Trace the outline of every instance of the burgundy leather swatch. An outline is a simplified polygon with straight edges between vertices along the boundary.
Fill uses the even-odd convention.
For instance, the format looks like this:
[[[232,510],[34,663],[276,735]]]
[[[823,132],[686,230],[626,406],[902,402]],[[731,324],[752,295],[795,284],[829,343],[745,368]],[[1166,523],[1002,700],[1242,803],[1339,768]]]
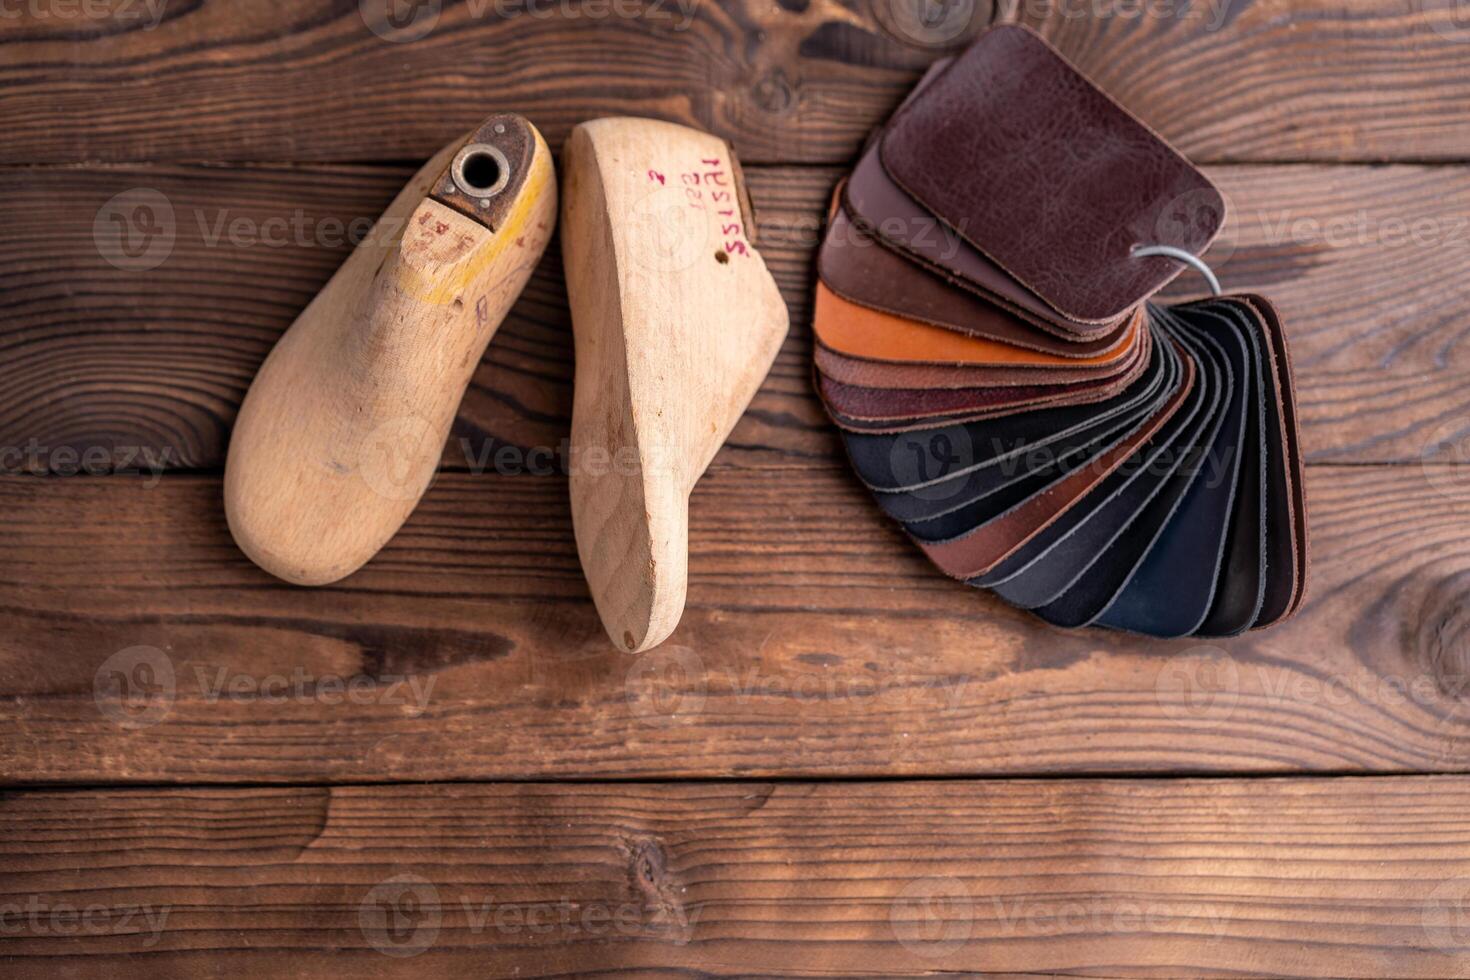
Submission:
[[[1184,267],[1177,259],[1136,257],[1134,246],[1164,243],[1200,255],[1220,228],[1224,201],[1198,171],[1027,30],[1003,25],[984,34],[962,56],[933,67],[839,186],[818,263],[813,352],[815,384],[862,483],[940,570],[1064,628],[1096,626],[1156,636],[1229,636],[1281,622],[1302,605],[1308,571],[1307,511],[1288,348],[1281,318],[1265,298],[1238,294],[1161,307],[1147,300]]]
[[[1045,331],[1067,338],[1077,337],[1093,339],[1100,333],[1107,333],[1127,316],[1126,309],[1108,322],[1087,322],[1064,315],[987,257],[938,217],[930,213],[888,175],[874,147],[860,159],[845,185],[843,205],[858,230],[884,244],[932,274],[937,273]]]
[[[1065,357],[1084,358],[1106,354],[1125,342],[1127,328],[1137,321],[1122,318],[1117,327],[1083,341],[1061,330],[1037,329],[1038,323],[1029,322],[913,261],[907,260],[874,238],[858,230],[844,208],[835,210],[818,256],[818,272],[823,283],[836,294],[852,302],[874,309],[944,328]]]
[[[1179,274],[1181,266],[1169,258],[1132,256],[1140,244],[1168,245],[1199,256],[1216,236],[1224,219],[1224,199],[1204,175],[1148,128],[1081,75],[1031,30],[1004,24],[985,33],[897,114],[879,142],[883,166],[895,181],[927,209],[1064,317],[1091,323],[1110,322],[1147,299]]]

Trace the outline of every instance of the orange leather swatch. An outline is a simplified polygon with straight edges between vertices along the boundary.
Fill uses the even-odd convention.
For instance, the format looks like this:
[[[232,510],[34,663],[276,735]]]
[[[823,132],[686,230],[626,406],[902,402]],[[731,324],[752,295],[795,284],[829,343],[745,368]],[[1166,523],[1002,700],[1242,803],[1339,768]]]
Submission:
[[[848,356],[902,362],[983,366],[1094,367],[1123,362],[1134,352],[1143,320],[1143,307],[1135,313],[1125,342],[1112,352],[1085,358],[1072,358],[1027,349],[976,336],[964,334],[865,307],[841,298],[819,281],[816,286],[814,330],[819,341],[828,348]],[[1003,311],[997,310],[997,316],[1007,316]]]

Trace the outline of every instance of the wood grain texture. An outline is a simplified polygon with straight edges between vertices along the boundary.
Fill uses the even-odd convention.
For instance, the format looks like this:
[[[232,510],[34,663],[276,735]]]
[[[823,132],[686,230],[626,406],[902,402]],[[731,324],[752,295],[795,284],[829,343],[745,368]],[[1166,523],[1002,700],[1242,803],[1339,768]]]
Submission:
[[[687,586],[689,495],[762,384],[789,331],[789,314],[774,279],[750,239],[750,205],[741,170],[725,142],[704,132],[663,122],[625,117],[596,120],[575,129],[564,150],[565,188],[560,233],[575,335],[576,362],[569,490],[576,542],[589,588],[609,638],[625,652],[640,653],[664,641],[682,616]]]
[[[971,976],[1441,978],[1470,976],[1470,781],[1464,778],[1339,779],[659,785],[431,785],[388,787],[36,792],[0,798],[1,911],[0,962],[9,977],[175,976],[412,977],[426,976]]]
[[[1055,0],[996,0],[1000,20],[1025,23],[1041,32],[1093,81],[1197,161],[1418,160],[1466,158],[1464,107],[1469,104],[1470,18],[1454,0],[1374,0],[1346,3],[1335,0],[1199,0],[1151,3]]]
[[[1453,0],[1205,0],[1153,3],[1058,0],[989,0],[941,5],[902,0],[784,2],[671,0],[448,0],[398,6],[406,29],[373,33],[389,0],[109,2],[110,16],[35,15],[28,3],[0,22],[0,109],[8,123],[0,162],[236,160],[270,161],[423,159],[493,109],[522,112],[558,146],[574,124],[604,114],[638,114],[699,126],[730,140],[743,161],[841,163],[900,99],[930,60],[958,47],[996,17],[1035,25],[1113,95],[1200,161],[1465,159],[1470,153],[1469,22]],[[98,92],[127,112],[98,112]]]
[[[0,275],[6,283],[0,341],[0,469],[5,471],[150,470],[156,462],[173,468],[214,469],[223,465],[229,430],[251,380],[274,343],[359,242],[412,172],[405,168],[63,168],[0,171],[0,186],[20,197],[13,222],[0,228]],[[570,427],[573,367],[572,334],[559,249],[554,242],[486,353],[467,393],[445,460],[460,469],[495,464],[496,449],[542,447],[560,456]],[[838,175],[833,170],[753,171],[748,178],[774,242],[764,253],[802,336],[789,339],[757,403],[737,427],[732,442],[749,449],[753,461],[837,451],[810,387],[806,331],[810,259],[819,231],[820,204]],[[171,210],[159,219],[174,234],[150,257],[141,233],[135,239],[139,261],[121,269],[105,260],[93,234],[106,234],[113,214],[131,220],[148,190],[163,194]],[[544,469],[544,459],[515,458]],[[104,237],[110,255],[118,255],[114,241]]]
[[[434,477],[464,393],[488,344],[539,262],[556,224],[558,186],[549,149],[539,133],[520,116],[497,115],[444,148],[406,184],[369,233],[274,347],[253,380],[234,425],[224,477],[225,512],[236,543],[262,568],[295,585],[319,585],[345,577],[366,562],[396,533]],[[478,187],[488,193],[475,199],[465,163],[477,156],[496,168]]]
[[[692,495],[689,599],[683,621],[666,645],[634,659],[604,638],[576,560],[563,478],[440,476],[402,532],[365,569],[329,588],[303,591],[274,581],[237,553],[224,528],[218,479],[177,475],[148,490],[128,479],[0,480],[0,503],[11,529],[0,542],[0,679],[0,774],[7,782],[440,780],[525,778],[1328,772],[1460,772],[1470,769],[1470,600],[1470,487],[1462,467],[1312,467],[1309,474],[1315,567],[1305,610],[1286,626],[1213,645],[1054,629],[937,574],[875,509],[840,463],[749,470],[715,463]]]
[[[749,0],[718,3],[699,0],[436,0],[397,8],[414,22],[405,30],[373,31],[387,0],[308,0],[300,2],[194,0],[167,4],[155,28],[116,17],[89,23],[12,16],[3,22],[6,57],[0,65],[0,111],[13,123],[0,156],[2,162],[237,160],[271,161],[423,159],[491,111],[516,111],[528,117],[558,148],[574,124],[604,115],[642,115],[698,126],[731,140],[744,160],[836,160],[852,154],[865,131],[892,107],[935,53],[897,39],[880,26],[866,1],[852,6],[829,0],[797,7]],[[986,0],[971,6],[974,29],[988,22],[991,6]],[[96,99],[100,90],[128,113],[98,113]]]
[[[0,334],[0,471],[106,472],[111,467],[147,470],[154,460],[175,468],[218,469],[238,404],[265,354],[352,248],[411,172],[392,168],[79,167],[0,171],[0,185],[13,203],[10,219],[0,230],[0,273],[7,285]],[[1470,169],[1457,167],[1230,167],[1210,170],[1230,199],[1232,219],[1210,257],[1230,290],[1261,290],[1283,310],[1296,361],[1306,452],[1316,462],[1418,461],[1432,443],[1470,414],[1470,385],[1466,385],[1470,289],[1459,263],[1470,234]],[[501,447],[500,473],[540,467],[563,453],[571,416],[572,341],[560,258],[553,247],[486,352],[462,406],[444,461],[454,469],[495,469]],[[837,168],[749,168],[759,246],[789,306],[793,330],[759,394],[728,440],[727,459],[760,466],[795,458],[837,458],[841,451],[810,388],[810,305],[812,258]],[[167,257],[146,272],[115,267],[103,259],[92,237],[98,219],[129,208],[149,188],[170,201],[175,232]],[[1200,288],[1186,275],[1179,290]]]

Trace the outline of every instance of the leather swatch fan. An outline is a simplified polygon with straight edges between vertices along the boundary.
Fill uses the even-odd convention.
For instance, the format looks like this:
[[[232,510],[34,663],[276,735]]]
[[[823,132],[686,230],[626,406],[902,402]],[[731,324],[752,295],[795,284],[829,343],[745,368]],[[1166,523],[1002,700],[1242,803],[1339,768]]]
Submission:
[[[1063,627],[1104,626],[1153,636],[1230,635],[1280,622],[1301,605],[1306,575],[1307,533],[1301,459],[1286,338],[1274,307],[1258,295],[1233,295],[1165,306],[1150,299],[1189,265],[1212,275],[1199,259],[1224,223],[1224,198],[1202,173],[1024,28],[1003,25],[984,33],[963,55],[935,65],[870,145],[837,193],[819,257],[814,329],[815,383],[859,478],[940,570]]]

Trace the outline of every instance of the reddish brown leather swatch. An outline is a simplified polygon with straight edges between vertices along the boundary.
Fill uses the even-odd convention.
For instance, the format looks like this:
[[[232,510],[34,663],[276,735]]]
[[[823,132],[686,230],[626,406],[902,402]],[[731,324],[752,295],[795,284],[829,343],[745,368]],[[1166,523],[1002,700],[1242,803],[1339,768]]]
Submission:
[[[1123,342],[1127,319],[1121,320],[1118,327],[1082,341],[1072,332],[1028,321],[937,274],[920,263],[905,258],[857,228],[844,208],[835,209],[817,261],[820,278],[832,292],[858,304],[940,327],[1064,357],[1081,358],[1101,355],[1116,349]]]
[[[1301,606],[1308,576],[1307,512],[1288,349],[1280,317],[1265,299],[1248,294],[1159,307],[1146,299],[1183,267],[1176,259],[1137,258],[1134,245],[1165,243],[1198,255],[1218,230],[1224,203],[1203,176],[1026,30],[1001,26],[947,66],[936,66],[864,153],[839,195],[818,260],[813,359],[816,387],[862,481],[939,569],[1063,627],[1099,626],[1157,636],[1228,636],[1278,623]]]
[[[1224,199],[1204,175],[1152,131],[1088,81],[1028,28],[1005,24],[985,33],[897,114],[880,141],[881,160],[889,175],[923,206],[1063,316],[1086,322],[1107,322],[1136,307],[1179,274],[1180,264],[1165,257],[1135,258],[1131,251],[1139,244],[1169,245],[1199,256],[1217,235],[1224,218]]]
[[[988,572],[1027,541],[1042,531],[1120,466],[1174,415],[1193,388],[1195,368],[1189,361],[1185,381],[1158,413],[1110,452],[1073,471],[1043,493],[1030,498],[1013,510],[959,538],[942,542],[920,542],[921,547],[934,563],[952,577],[967,580]]]

